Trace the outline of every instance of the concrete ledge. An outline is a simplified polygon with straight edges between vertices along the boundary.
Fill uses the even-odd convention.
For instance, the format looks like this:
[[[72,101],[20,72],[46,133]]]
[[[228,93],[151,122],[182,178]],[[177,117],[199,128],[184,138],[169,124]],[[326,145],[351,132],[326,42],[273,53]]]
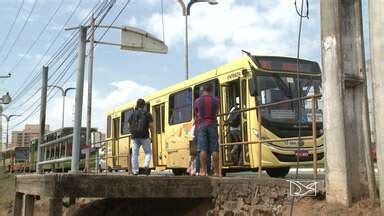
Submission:
[[[224,185],[232,185],[235,187],[245,187],[254,184],[265,186],[272,188],[289,188],[289,182],[285,179],[262,178],[254,177],[201,177],[179,176],[129,176],[125,174],[117,175],[89,174],[72,174],[64,173],[62,174],[38,174],[18,175],[16,178],[16,192],[26,194],[50,197],[94,197],[117,198],[198,198],[215,197],[218,189]],[[324,191],[324,182],[320,179],[317,189],[319,191]]]
[[[16,178],[16,191],[21,193],[35,195],[50,197],[94,197],[117,198],[203,198],[212,196],[212,188],[210,178],[204,177],[191,177],[187,176],[183,177],[147,176],[108,175],[84,174],[52,174],[38,175],[35,174],[31,175],[18,175]]]
[[[105,198],[106,202],[109,200],[122,202],[123,204],[127,200],[132,203],[137,203],[142,207],[141,201],[146,204],[150,200],[158,202],[166,202],[166,200],[175,200],[199,203],[203,206],[208,207],[204,211],[209,212],[214,215],[224,215],[228,213],[256,215],[261,214],[280,215],[285,202],[289,199],[290,187],[290,183],[285,179],[264,178],[252,177],[201,177],[179,176],[129,176],[125,174],[112,175],[98,174],[77,174],[62,173],[58,174],[48,174],[40,175],[34,174],[16,176],[15,211],[16,215],[21,215],[22,199],[23,195],[30,197],[32,195],[49,198],[50,202],[49,205],[50,215],[61,215],[62,202],[62,198],[66,197],[75,198],[87,197],[98,198]],[[324,191],[324,180],[318,180],[317,191]],[[33,209],[33,200],[30,200],[30,204],[25,206],[25,210],[29,209]],[[193,211],[197,210],[201,211],[200,207],[196,207]]]

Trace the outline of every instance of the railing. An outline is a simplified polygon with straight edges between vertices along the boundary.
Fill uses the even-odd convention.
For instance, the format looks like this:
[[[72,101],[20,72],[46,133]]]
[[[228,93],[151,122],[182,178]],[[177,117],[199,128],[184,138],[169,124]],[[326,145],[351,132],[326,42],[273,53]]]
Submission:
[[[72,158],[70,157],[61,157],[59,158],[50,160],[38,161],[36,161],[36,166],[36,171],[40,169],[41,167],[42,166],[48,164],[53,164],[62,162],[71,161]],[[69,134],[71,135],[68,135],[61,137],[58,139],[44,143],[38,145],[38,149],[39,148],[42,150],[47,147],[50,146],[55,145],[68,139],[73,138],[73,134]],[[42,155],[43,153],[45,157],[45,151],[36,151],[36,155],[37,154],[40,152],[41,155],[40,156],[37,156],[36,159],[37,160],[37,158],[42,158],[41,156]],[[59,150],[59,155],[61,156],[61,147]],[[65,147],[65,151],[67,148],[68,147]],[[56,151],[54,154],[55,154],[56,157]]]
[[[258,144],[258,174],[260,178],[261,176],[263,166],[262,163],[262,144],[265,143],[277,142],[292,141],[298,141],[298,145],[300,144],[300,141],[307,140],[312,140],[313,144],[312,148],[313,150],[313,166],[314,172],[313,174],[314,178],[317,178],[317,136],[316,109],[316,105],[317,99],[321,97],[321,94],[314,95],[303,97],[286,100],[257,106],[250,108],[241,109],[226,113],[222,113],[218,115],[220,120],[219,125],[220,132],[224,134],[224,117],[229,115],[231,113],[241,113],[253,111],[257,111],[258,133],[258,140],[252,141],[233,142],[225,143],[225,139],[223,140],[221,138],[225,136],[219,136],[221,140],[219,146],[219,175],[222,176],[222,167],[223,163],[222,158],[223,156],[222,147],[226,146],[243,145],[247,144],[251,145],[254,144]],[[312,130],[312,136],[296,137],[289,138],[267,139],[263,139],[262,132],[262,122],[261,109],[275,106],[288,103],[297,102],[301,104],[302,101],[311,99],[311,108]],[[298,146],[298,150],[302,147]],[[296,157],[300,157],[300,155],[296,155]],[[301,106],[300,104],[300,110]],[[301,121],[301,119],[298,120]]]
[[[130,150],[131,144],[131,138],[128,134],[128,136],[124,136],[116,138],[107,138],[106,140],[95,143],[94,144],[102,143],[105,144],[100,146],[101,148],[104,147],[104,156],[102,157],[105,161],[105,165],[107,170],[108,171],[104,173],[107,174],[108,172],[109,166],[110,168],[108,161],[110,159],[112,159],[112,164],[114,159],[118,159],[117,160],[118,163],[120,158],[126,158],[127,160],[127,167],[126,167],[128,174],[131,174],[131,154]],[[127,139],[126,146],[127,144],[127,153],[125,154],[120,154],[119,149],[120,151],[120,140],[124,140],[122,139]],[[112,149],[112,156],[109,156],[109,151],[108,147],[110,142],[111,142],[112,148],[116,148],[115,152],[115,156]],[[97,156],[96,160],[97,165],[99,163],[99,159]],[[115,168],[113,163],[111,166],[112,169]]]
[[[131,165],[130,160],[131,162],[130,147],[130,136],[126,136],[122,137],[116,138],[111,139],[103,140],[96,142],[92,142],[90,146],[97,146],[99,147],[94,147],[96,151],[96,155],[95,158],[89,158],[88,161],[90,163],[95,163],[95,172],[98,172],[99,168],[100,160],[102,158],[105,160],[106,169],[108,170],[109,166],[108,160],[112,158],[112,159],[127,158],[127,165],[128,173],[131,174]],[[45,153],[44,149],[50,146],[56,145],[68,139],[73,138],[73,133],[62,137],[58,139],[44,143],[38,146],[41,150],[41,157],[40,161],[36,161],[36,169],[44,165],[60,163],[69,161],[73,160],[71,156],[67,156],[65,152],[65,157],[61,157],[62,156],[61,152],[61,148],[58,149],[60,157],[59,158],[48,160],[41,160],[41,159],[45,158]],[[118,153],[120,148],[120,140],[127,139],[127,142],[123,144],[128,144],[127,150],[127,154],[122,154]],[[108,149],[108,142],[112,142],[112,146],[117,149],[115,150],[118,155],[109,156]],[[103,157],[100,158],[98,153],[100,148],[105,148]],[[79,159],[85,162],[86,159]],[[65,151],[67,151],[67,146],[65,146]],[[111,166],[113,168],[117,168],[112,165]],[[56,151],[54,155],[56,158]],[[68,144],[63,144],[66,145]],[[36,153],[37,155],[37,150]]]

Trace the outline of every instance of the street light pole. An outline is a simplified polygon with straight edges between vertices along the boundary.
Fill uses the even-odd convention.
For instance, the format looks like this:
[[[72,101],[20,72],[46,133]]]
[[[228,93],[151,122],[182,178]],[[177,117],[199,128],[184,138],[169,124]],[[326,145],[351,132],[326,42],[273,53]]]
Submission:
[[[21,115],[8,115],[2,114],[0,115],[6,119],[6,149],[8,148],[9,142],[9,121],[10,121],[12,117],[16,117]]]
[[[183,14],[184,17],[185,15],[185,79],[188,80],[189,78],[189,47],[188,28],[188,17],[190,14],[191,6],[195,3],[204,2],[214,5],[218,4],[219,3],[215,0],[190,0],[187,6],[185,4],[183,0],[178,0],[178,1],[182,8]]]
[[[69,90],[73,90],[76,89],[71,87],[64,89],[63,87],[55,85],[49,85],[48,87],[56,88],[60,90],[62,94],[63,99],[62,106],[62,128],[64,128],[65,114],[65,98],[67,94],[67,93]]]

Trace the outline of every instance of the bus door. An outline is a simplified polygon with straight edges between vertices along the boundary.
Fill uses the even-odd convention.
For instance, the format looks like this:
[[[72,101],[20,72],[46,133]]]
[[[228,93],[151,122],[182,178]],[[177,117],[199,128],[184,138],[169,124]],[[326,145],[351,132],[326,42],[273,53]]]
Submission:
[[[113,167],[116,167],[119,163],[119,158],[117,157],[119,154],[119,148],[118,150],[119,143],[120,125],[120,119],[119,117],[113,119],[112,137],[112,158],[113,156],[112,163]]]
[[[248,94],[248,83],[247,78],[242,77],[241,79],[240,77],[240,105],[241,109],[251,108],[249,107]],[[244,112],[242,112],[241,126],[242,140],[243,142],[249,141],[249,135],[251,134],[248,134],[249,129],[248,127],[252,124],[249,122],[250,116],[249,112]],[[242,163],[240,164],[249,165],[250,160],[249,159],[249,144],[245,144],[243,145],[242,146],[242,150],[240,156],[241,158],[242,156]],[[255,111],[250,111],[250,112],[254,112]]]
[[[247,82],[246,78],[239,78],[222,84],[221,113],[229,113],[235,106],[239,109],[243,109],[248,108],[247,99]],[[237,151],[232,151],[236,146],[227,146],[222,149],[223,155],[223,166],[240,166],[248,163],[249,160],[248,155],[248,144],[239,146]],[[240,136],[235,141],[231,136],[230,131],[230,127],[227,123],[223,128],[223,130],[221,133],[221,139],[228,143],[247,141],[248,139],[248,120],[249,116],[247,112],[241,112],[241,119],[239,127],[240,132]],[[223,117],[224,121],[228,120],[229,115]]]
[[[230,111],[229,104],[228,106],[230,99],[230,94],[231,90],[230,85],[225,83],[221,85],[221,90],[220,94],[221,98],[220,100],[221,108],[221,113],[227,113]],[[220,143],[229,143],[230,141],[229,134],[229,130],[225,122],[227,120],[227,116],[224,116],[220,118],[220,120],[219,124],[221,125],[219,133]],[[222,163],[223,166],[227,166],[231,165],[230,148],[233,148],[230,146],[226,146],[222,147],[219,148],[222,148],[222,153],[221,157],[223,158]]]
[[[165,140],[165,104],[163,103],[158,105],[154,106],[154,121],[155,119],[154,125],[155,141],[154,139],[153,150],[154,166],[162,166],[166,165],[166,161]]]

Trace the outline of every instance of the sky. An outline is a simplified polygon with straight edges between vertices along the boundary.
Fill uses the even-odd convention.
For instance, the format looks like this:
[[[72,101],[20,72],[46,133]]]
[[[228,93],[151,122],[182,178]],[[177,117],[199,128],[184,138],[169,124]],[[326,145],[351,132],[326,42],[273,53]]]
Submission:
[[[106,112],[116,106],[179,82],[184,79],[184,19],[180,5],[174,0],[152,0],[132,0],[113,25],[118,26],[133,26],[144,30],[165,41],[169,50],[168,55],[125,51],[113,46],[99,45],[95,48],[92,125],[105,132],[106,124]],[[297,53],[297,44],[299,17],[295,11],[294,0],[218,0],[219,4],[197,3],[193,5],[189,19],[189,40],[190,76],[194,76],[224,64],[241,56],[243,50],[256,54],[263,54],[295,57]],[[19,16],[7,40],[5,40],[23,0],[1,0],[0,5],[0,18],[2,25],[0,34],[0,66],[0,76],[12,71],[12,78],[0,80],[0,90],[2,94],[9,92],[12,96],[33,79],[33,75],[41,70],[61,44],[71,35],[71,31],[60,31],[70,15],[74,15],[65,27],[78,26],[98,0],[83,0],[77,9],[78,0],[38,0],[29,18],[29,14],[36,0],[25,0]],[[303,24],[300,57],[320,62],[320,27],[319,0],[309,0],[309,19],[304,19]],[[30,87],[10,105],[5,107],[4,114],[20,114],[20,117],[14,117],[10,123],[10,130],[20,130],[27,124],[39,123],[39,111],[34,115],[29,115],[38,104],[39,93],[33,95],[41,84],[38,80],[34,86]],[[61,127],[62,97],[58,93],[47,103],[47,122],[53,130]],[[65,126],[73,126],[74,98],[74,91],[70,91],[66,97],[65,116]],[[102,23],[110,24],[124,4],[126,0],[117,0],[116,4]],[[119,43],[121,33],[117,30],[111,29],[101,41]],[[75,77],[66,74],[64,87],[75,87]],[[363,0],[364,29],[367,42],[367,4]],[[59,33],[58,38],[45,57],[44,52]],[[57,75],[50,71],[51,83]],[[87,79],[83,96],[87,96]],[[18,38],[17,36],[24,24],[26,26]],[[96,38],[102,34],[101,30],[96,33]],[[76,70],[77,60],[74,67],[68,71]],[[83,113],[85,114],[86,104],[84,102]],[[82,123],[86,125],[84,116]]]

